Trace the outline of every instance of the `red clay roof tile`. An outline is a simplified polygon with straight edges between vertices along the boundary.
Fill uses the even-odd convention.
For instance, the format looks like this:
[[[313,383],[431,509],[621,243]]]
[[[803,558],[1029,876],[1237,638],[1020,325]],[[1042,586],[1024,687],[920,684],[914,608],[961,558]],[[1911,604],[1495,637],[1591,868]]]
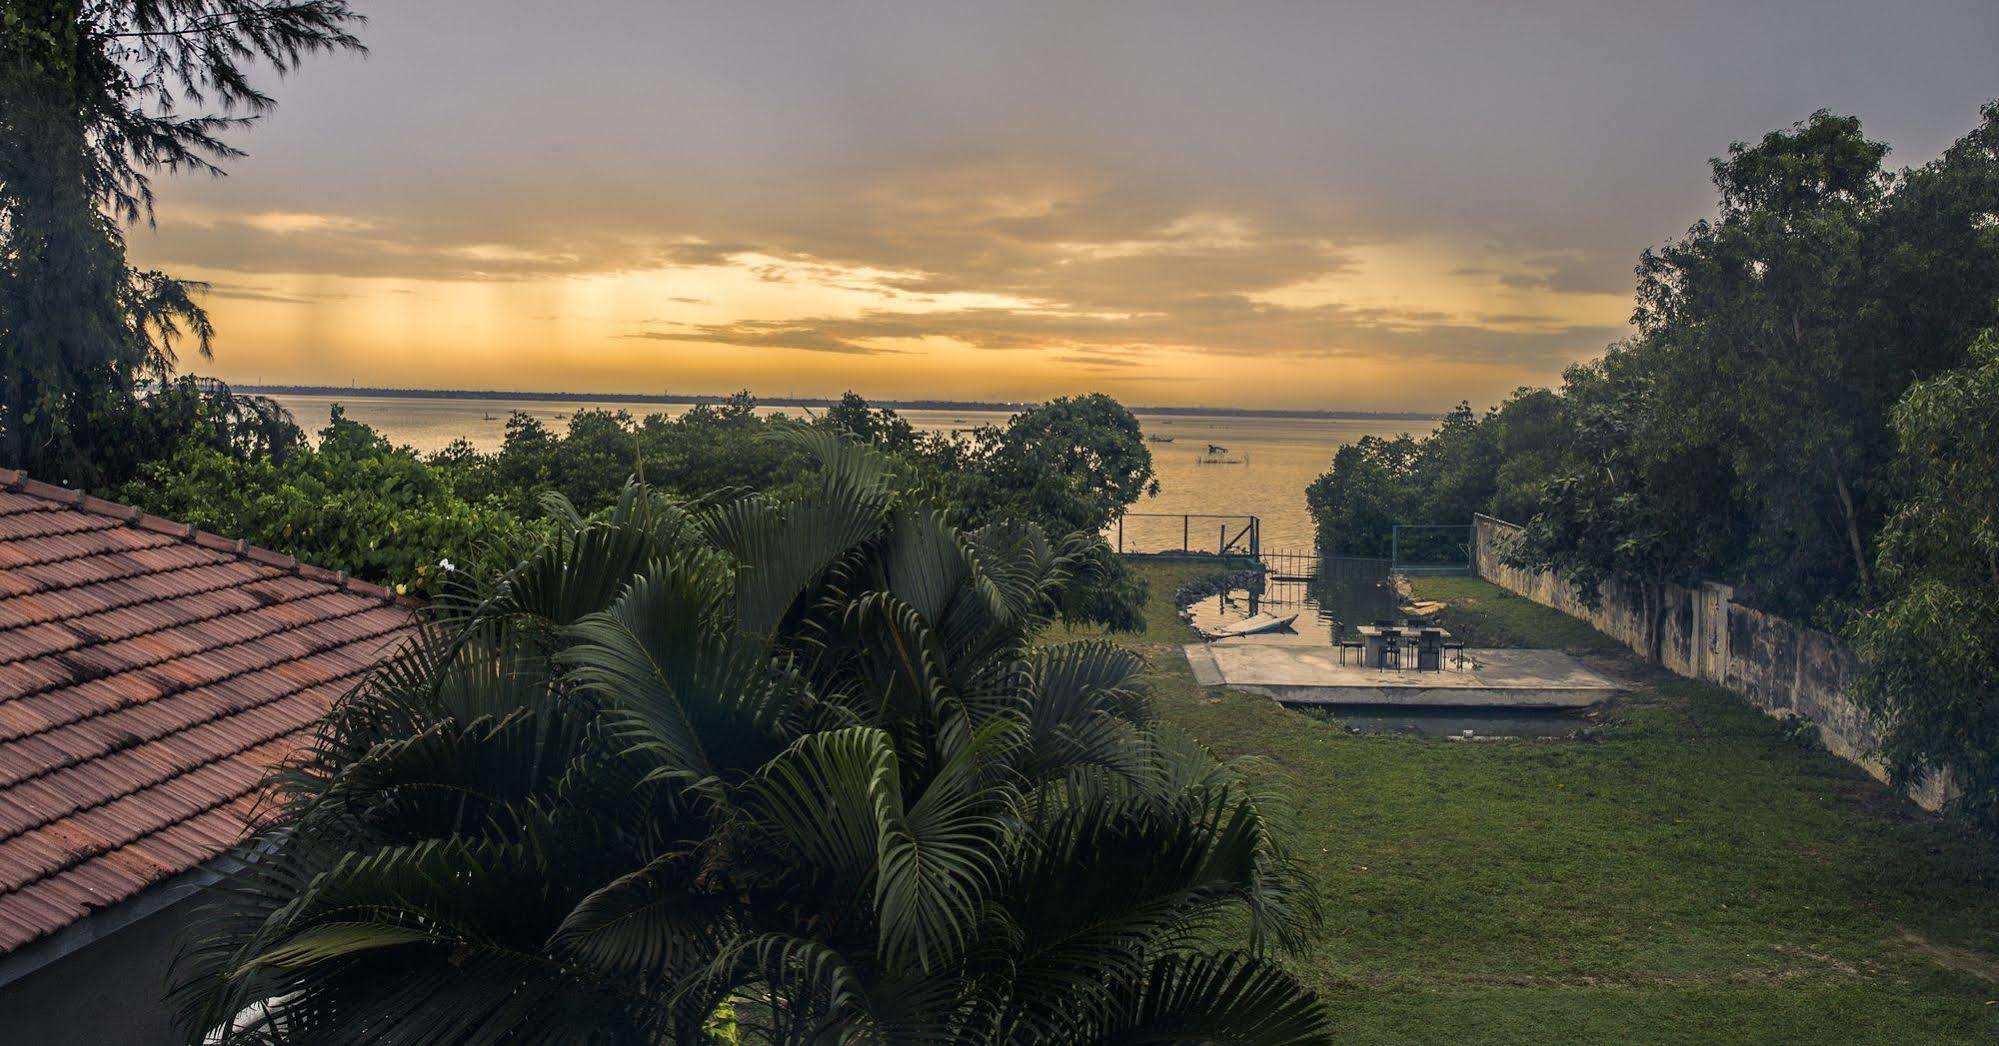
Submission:
[[[311,726],[365,671],[412,632],[411,612],[385,589],[272,552],[0,469],[0,955],[219,855],[245,835],[264,773],[309,742]]]

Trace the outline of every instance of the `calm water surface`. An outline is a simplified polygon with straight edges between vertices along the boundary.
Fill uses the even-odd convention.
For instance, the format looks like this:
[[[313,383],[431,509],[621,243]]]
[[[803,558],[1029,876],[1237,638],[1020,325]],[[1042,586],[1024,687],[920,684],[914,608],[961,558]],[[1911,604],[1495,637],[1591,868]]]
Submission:
[[[1133,513],[1255,514],[1261,517],[1264,547],[1306,547],[1312,543],[1312,529],[1304,498],[1305,487],[1328,467],[1337,448],[1368,434],[1391,436],[1404,431],[1428,432],[1432,425],[1422,421],[1333,420],[1140,414],[1145,433],[1173,441],[1148,443],[1162,488],[1158,497],[1140,500]],[[309,433],[323,426],[333,402],[343,403],[348,416],[422,452],[436,451],[460,436],[486,452],[499,448],[508,416],[523,411],[558,428],[580,408],[624,409],[636,416],[685,413],[689,406],[610,401],[583,403],[498,399],[481,400],[372,397],[276,396]],[[900,411],[917,428],[939,432],[1003,423],[1008,415],[1000,411]],[[1127,545],[1144,551],[1180,547],[1181,522],[1132,519],[1126,526]],[[1200,460],[1210,443],[1224,446],[1237,464],[1201,464]],[[1217,535],[1203,532],[1190,537],[1195,547],[1212,547]],[[1219,529],[1219,520],[1204,524],[1194,524]]]
[[[1485,709],[1475,708],[1391,709],[1374,706],[1295,706],[1291,708],[1313,717],[1333,722],[1360,733],[1400,734],[1433,737],[1488,738],[1566,738],[1595,721],[1590,710]]]
[[[1389,574],[1388,560],[1329,558],[1323,562],[1319,579],[1310,583],[1269,580],[1260,592],[1239,588],[1203,599],[1189,607],[1194,626],[1208,632],[1265,612],[1278,616],[1297,615],[1289,630],[1258,634],[1255,641],[1329,647],[1355,626],[1379,620],[1401,620],[1400,601]]]

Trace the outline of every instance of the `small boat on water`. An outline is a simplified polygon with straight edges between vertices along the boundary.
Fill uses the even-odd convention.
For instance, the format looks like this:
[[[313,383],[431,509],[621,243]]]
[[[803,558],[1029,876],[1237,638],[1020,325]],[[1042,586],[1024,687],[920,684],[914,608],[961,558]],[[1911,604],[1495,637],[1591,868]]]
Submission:
[[[1175,437],[1169,436],[1163,436],[1154,434],[1147,437],[1148,442],[1157,443],[1170,443],[1174,442]]]
[[[1288,628],[1298,615],[1297,613],[1281,616],[1265,613],[1210,630],[1209,635],[1218,638],[1228,638],[1272,632]]]

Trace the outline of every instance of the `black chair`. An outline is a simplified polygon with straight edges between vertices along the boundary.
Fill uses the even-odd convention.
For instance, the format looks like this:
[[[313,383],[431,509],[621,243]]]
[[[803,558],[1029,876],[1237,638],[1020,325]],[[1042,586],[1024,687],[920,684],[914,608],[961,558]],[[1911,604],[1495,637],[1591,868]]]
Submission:
[[[1345,635],[1345,629],[1343,624],[1339,626],[1336,636],[1336,642],[1340,650],[1340,663],[1344,666],[1347,662],[1347,653],[1349,649],[1355,651],[1356,661],[1364,665],[1366,643],[1364,637],[1357,636],[1350,638]]]
[[[1401,632],[1393,628],[1384,628],[1380,636],[1382,643],[1380,668],[1399,671],[1401,667]]]
[[[1455,640],[1442,643],[1441,650],[1452,657],[1452,663],[1461,670],[1466,667],[1468,659],[1466,652],[1466,644],[1462,641]]]
[[[1434,628],[1424,628],[1418,632],[1412,644],[1416,654],[1416,666],[1419,671],[1426,669],[1436,671],[1442,671],[1442,637],[1441,630]]]

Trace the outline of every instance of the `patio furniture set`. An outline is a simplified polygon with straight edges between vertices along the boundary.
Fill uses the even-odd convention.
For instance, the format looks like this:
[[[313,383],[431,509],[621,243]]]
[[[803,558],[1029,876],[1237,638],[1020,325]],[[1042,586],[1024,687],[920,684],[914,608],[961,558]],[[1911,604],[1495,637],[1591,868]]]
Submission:
[[[1409,667],[1419,671],[1443,671],[1447,657],[1454,668],[1464,669],[1468,663],[1464,642],[1453,640],[1448,630],[1416,623],[1399,626],[1392,620],[1377,620],[1373,624],[1354,627],[1359,638],[1350,638],[1343,634],[1339,639],[1341,663],[1345,665],[1349,649],[1354,652],[1362,667],[1399,671]]]

